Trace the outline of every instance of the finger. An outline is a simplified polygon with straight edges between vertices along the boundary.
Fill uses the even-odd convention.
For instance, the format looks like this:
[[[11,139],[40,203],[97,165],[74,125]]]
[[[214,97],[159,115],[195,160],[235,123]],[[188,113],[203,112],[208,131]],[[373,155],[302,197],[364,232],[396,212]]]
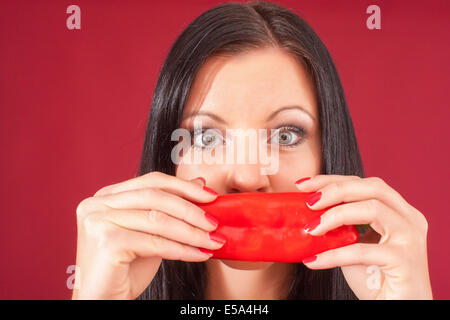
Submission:
[[[389,238],[391,234],[398,233],[406,226],[405,220],[402,216],[397,214],[390,208],[380,201],[375,199],[360,201],[337,205],[328,210],[316,219],[305,226],[305,230],[312,235],[318,236],[326,233],[331,230],[339,227],[343,225],[352,225],[369,224],[378,233],[383,236],[382,243],[384,238]]]
[[[346,203],[354,201],[359,201],[371,199],[378,199],[394,210],[394,211],[404,215],[408,214],[407,206],[409,206],[400,195],[381,180],[381,179],[373,177],[374,178],[354,179],[330,183],[321,188],[307,200],[307,204],[310,209],[317,210],[323,209],[330,206],[338,204],[343,202]]]
[[[222,247],[225,242],[225,238],[221,235],[217,233],[210,233],[186,223],[163,212],[155,210],[124,210],[112,209],[103,214],[103,218],[123,228],[135,231],[143,232],[164,237],[164,238],[193,246],[216,250]]]
[[[126,250],[131,256],[131,261],[138,257],[144,258],[157,256],[169,260],[178,260],[190,262],[195,262],[204,261],[210,258],[211,255],[203,252],[198,248],[183,244],[155,235],[150,235],[145,233],[134,231],[129,231],[127,238]]]
[[[154,171],[138,177],[105,187],[96,192],[94,196],[99,196],[118,193],[135,189],[141,189],[151,187],[159,188],[166,191],[177,195],[186,199],[203,203],[212,201],[218,196],[209,188],[203,188],[205,184],[199,184],[198,181],[193,181],[187,180],[160,172]],[[205,182],[204,178],[199,177],[193,180],[201,179],[201,181]]]
[[[334,175],[328,174],[330,175],[318,175],[308,178],[310,179],[303,178],[296,181],[296,188],[302,192],[310,192],[315,191],[322,188],[328,184],[337,182],[342,181],[348,181],[352,180],[361,179],[359,176],[349,175]]]
[[[125,191],[108,195],[100,196],[98,199],[111,208],[119,209],[138,210],[156,210],[164,212],[176,218],[207,231],[211,231],[217,228],[217,223],[213,223],[205,214],[205,211],[191,202],[171,193],[155,188],[146,188],[137,190]]]
[[[309,269],[327,269],[340,266],[359,265],[377,265],[381,267],[397,263],[398,255],[395,254],[391,248],[383,244],[373,244],[358,243],[340,248],[329,250],[309,258],[304,259],[303,262]]]
[[[204,178],[202,177],[198,177],[190,180],[189,181],[197,184],[203,187],[204,186],[206,185],[206,182]]]

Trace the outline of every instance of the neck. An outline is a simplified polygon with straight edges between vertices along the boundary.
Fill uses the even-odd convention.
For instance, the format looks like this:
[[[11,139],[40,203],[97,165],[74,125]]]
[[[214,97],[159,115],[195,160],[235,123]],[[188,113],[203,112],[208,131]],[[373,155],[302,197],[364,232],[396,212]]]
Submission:
[[[213,300],[273,300],[286,299],[293,273],[294,264],[284,263],[269,263],[269,267],[253,270],[245,270],[232,268],[220,260],[214,259],[209,259],[206,263],[208,273],[206,293],[206,299]],[[263,266],[268,263],[262,263]]]

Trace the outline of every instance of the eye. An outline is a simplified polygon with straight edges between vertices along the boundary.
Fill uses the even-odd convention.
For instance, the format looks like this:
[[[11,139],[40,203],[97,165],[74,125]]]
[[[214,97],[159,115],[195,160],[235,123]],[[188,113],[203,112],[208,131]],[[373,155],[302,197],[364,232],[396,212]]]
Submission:
[[[273,143],[276,143],[282,146],[288,147],[292,147],[298,144],[303,141],[306,134],[305,130],[302,128],[294,126],[285,126],[277,129],[270,139],[272,143],[272,139],[276,140]]]
[[[204,149],[209,148],[213,148],[223,143],[223,139],[220,130],[208,128],[210,129],[202,129],[198,131],[194,131],[193,134],[193,146],[196,148]]]

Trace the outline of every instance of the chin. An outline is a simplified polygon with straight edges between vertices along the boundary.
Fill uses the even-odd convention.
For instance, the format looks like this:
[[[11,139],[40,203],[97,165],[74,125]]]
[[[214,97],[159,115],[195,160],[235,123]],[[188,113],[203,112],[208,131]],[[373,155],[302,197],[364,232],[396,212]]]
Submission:
[[[244,270],[252,270],[263,269],[267,268],[273,264],[275,262],[259,262],[247,261],[229,260],[221,259],[218,261],[220,261],[227,266],[233,269]]]

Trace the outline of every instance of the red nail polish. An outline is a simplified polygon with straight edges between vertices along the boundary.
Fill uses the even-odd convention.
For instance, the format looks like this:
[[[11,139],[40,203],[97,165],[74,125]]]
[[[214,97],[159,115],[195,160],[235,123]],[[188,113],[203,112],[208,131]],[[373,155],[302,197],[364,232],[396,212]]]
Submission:
[[[314,204],[320,200],[322,193],[320,192],[315,192],[314,194],[309,197],[306,201],[307,202],[309,206],[313,206]]]
[[[320,224],[321,218],[320,216],[309,222],[311,223],[306,224],[304,228],[306,232],[309,232],[313,230]]]
[[[216,227],[217,227],[219,222],[218,221],[216,218],[206,212],[205,211],[204,215],[206,219],[210,222]]]
[[[226,238],[222,235],[216,232],[210,232],[209,235],[210,239],[220,243],[223,244],[226,242]]]
[[[203,186],[206,185],[206,180],[202,177],[198,177],[193,180],[197,179],[200,179],[202,182]]]
[[[203,186],[203,190],[204,190],[214,195],[218,195],[219,194],[212,189],[206,186]]]
[[[303,178],[296,181],[295,184],[299,184],[304,181],[309,180],[312,178],[310,177],[305,177],[307,178]]]
[[[316,261],[317,257],[316,255],[311,257],[310,257],[303,259],[303,261],[301,262],[305,263],[309,263],[315,261]]]
[[[201,251],[203,253],[204,253],[210,256],[211,257],[213,256],[214,252],[211,250],[206,249],[202,248],[198,248],[200,252]]]

